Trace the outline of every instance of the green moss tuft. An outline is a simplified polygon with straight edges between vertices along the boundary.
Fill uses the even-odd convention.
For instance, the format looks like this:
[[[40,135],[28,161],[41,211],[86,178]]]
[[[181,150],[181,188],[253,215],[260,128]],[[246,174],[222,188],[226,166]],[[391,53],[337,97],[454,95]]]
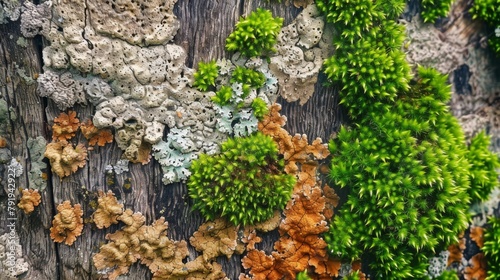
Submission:
[[[215,80],[218,76],[218,68],[215,61],[211,61],[206,63],[202,62],[201,61],[198,65],[198,69],[194,74],[194,83],[193,85],[202,91],[207,91],[210,87],[214,87],[215,85]]]
[[[422,0],[421,5],[422,10],[421,15],[424,22],[429,23],[433,23],[439,18],[446,17],[450,9],[453,0]]]
[[[459,278],[456,271],[450,270],[444,270],[441,275],[433,279],[440,280],[459,280]]]
[[[247,57],[251,57],[265,55],[266,53],[274,51],[273,47],[275,43],[283,22],[283,18],[274,18],[269,10],[265,10],[260,8],[253,12],[246,18],[240,18],[240,20],[236,25],[236,29],[226,40],[226,49],[230,51],[237,51]]]
[[[282,209],[290,198],[295,181],[295,177],[283,173],[283,160],[278,159],[278,148],[271,137],[258,133],[248,137],[240,138],[231,138],[222,144],[220,155],[211,156],[204,154],[200,155],[199,159],[193,161],[190,169],[192,174],[188,181],[189,196],[194,200],[193,208],[199,210],[206,219],[213,219],[217,216],[227,217],[229,221],[236,225],[241,224],[245,225],[263,221],[271,217],[276,209]]]
[[[254,115],[260,120],[268,113],[269,109],[265,101],[260,98],[255,98],[252,102],[252,107]]]
[[[496,217],[490,217],[488,222],[489,226],[486,230],[484,234],[484,245],[482,249],[484,253],[487,260],[487,276],[486,280],[495,280],[500,279],[500,218]]]
[[[498,55],[500,55],[500,0],[475,0],[473,5],[470,11],[474,19],[480,19],[486,22],[489,26],[489,34],[488,43],[491,49]]]
[[[490,194],[495,187],[498,186],[498,174],[495,170],[500,167],[498,155],[493,152],[489,151],[490,139],[484,132],[481,132],[472,139],[467,156],[468,160],[471,165],[470,172],[470,176],[471,186],[469,190],[470,197],[475,201],[482,201],[487,200]]]

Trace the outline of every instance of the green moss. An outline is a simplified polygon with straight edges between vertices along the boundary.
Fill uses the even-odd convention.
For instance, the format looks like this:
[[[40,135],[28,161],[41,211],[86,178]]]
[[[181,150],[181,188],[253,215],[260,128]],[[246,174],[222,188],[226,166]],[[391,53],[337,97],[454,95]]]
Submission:
[[[202,62],[201,61],[198,65],[198,69],[194,74],[194,78],[195,80],[193,85],[202,91],[207,91],[210,87],[214,87],[215,85],[215,80],[218,76],[218,68],[215,61],[211,61],[206,63]]]
[[[343,278],[341,279],[346,280],[360,280],[360,278],[358,272],[353,272]]]
[[[236,225],[241,224],[245,225],[263,221],[271,217],[276,209],[282,209],[290,198],[295,180],[294,176],[283,174],[283,160],[278,159],[278,148],[271,138],[260,133],[257,133],[248,137],[240,138],[231,138],[222,144],[221,154],[211,156],[203,154],[198,159],[193,161],[190,169],[192,173],[188,181],[189,196],[194,200],[193,208],[199,210],[206,219],[213,219],[218,216],[227,217],[229,221]]]
[[[260,98],[255,98],[252,102],[252,108],[255,116],[260,120],[268,113],[269,109],[265,101]]]
[[[245,67],[237,66],[233,72],[230,81],[232,83],[241,83],[243,92],[245,97],[249,94],[251,89],[256,89],[261,87],[265,84],[266,79],[263,73]]]
[[[294,279],[299,280],[309,280],[313,279],[309,277],[307,273],[307,270],[297,273],[296,278]]]
[[[470,11],[474,19],[480,19],[486,22],[489,26],[488,32],[489,36],[488,41],[490,48],[498,54],[500,54],[500,31],[496,31],[500,28],[500,0],[475,0],[473,5]]]
[[[227,86],[221,86],[221,87],[211,99],[213,102],[221,106],[225,106],[225,105],[229,104],[230,101],[233,94],[231,87]]]
[[[484,253],[487,260],[487,280],[493,280],[500,279],[500,218],[496,217],[489,217],[489,226],[486,230],[484,234],[484,245],[482,249]]]
[[[433,279],[440,280],[459,280],[459,278],[456,271],[448,270],[444,270],[441,275]]]
[[[453,0],[422,0],[421,5],[421,10],[422,8],[421,14],[423,21],[427,23],[433,23],[439,18],[446,17],[450,9]]]
[[[489,195],[496,186],[498,186],[498,174],[495,170],[500,167],[498,155],[490,151],[489,152],[490,138],[483,132],[481,132],[472,139],[467,156],[468,160],[471,165],[470,172],[470,186],[469,193],[472,200],[479,201],[483,201],[488,199]]]
[[[237,51],[247,57],[251,57],[265,55],[266,53],[274,51],[273,47],[276,42],[276,39],[283,23],[283,18],[274,18],[269,10],[265,10],[260,8],[253,12],[246,18],[240,18],[240,20],[236,25],[236,29],[226,40],[226,49],[230,51]]]

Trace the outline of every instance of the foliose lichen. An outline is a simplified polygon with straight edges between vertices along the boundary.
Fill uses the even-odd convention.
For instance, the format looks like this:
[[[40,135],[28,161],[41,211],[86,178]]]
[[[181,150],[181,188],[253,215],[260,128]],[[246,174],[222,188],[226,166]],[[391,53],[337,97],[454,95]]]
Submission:
[[[28,172],[28,179],[29,187],[40,191],[44,190],[47,184],[46,178],[47,174],[44,172],[47,167],[46,163],[43,161],[45,157],[44,155],[47,142],[44,137],[40,136],[34,138],[29,138],[27,141],[27,147],[29,152],[30,162],[31,163],[30,168]]]

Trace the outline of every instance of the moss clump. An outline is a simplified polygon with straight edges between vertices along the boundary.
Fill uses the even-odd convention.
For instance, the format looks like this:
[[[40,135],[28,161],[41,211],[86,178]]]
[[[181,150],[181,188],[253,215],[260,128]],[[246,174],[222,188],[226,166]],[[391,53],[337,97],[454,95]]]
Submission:
[[[226,40],[226,49],[230,51],[237,51],[247,57],[251,57],[265,55],[266,53],[274,51],[273,47],[275,43],[283,22],[283,18],[274,18],[269,10],[259,8],[253,12],[246,18],[240,18],[240,20],[236,25],[236,29]]]
[[[218,68],[215,61],[211,61],[206,63],[202,62],[198,63],[198,70],[194,74],[194,83],[193,85],[202,91],[207,91],[211,87],[215,87],[215,81],[218,76]]]
[[[493,280],[500,279],[500,218],[494,217],[489,217],[489,226],[486,230],[484,236],[484,245],[482,249],[487,260],[487,276],[486,280]]]
[[[488,32],[488,42],[491,49],[497,53],[497,55],[500,55],[500,0],[475,0],[473,6],[470,11],[474,19],[480,19],[484,21],[489,25]]]
[[[251,106],[253,110],[255,116],[260,120],[269,112],[269,109],[265,101],[260,98],[255,98],[252,102]]]
[[[220,154],[211,156],[204,154],[200,155],[199,159],[193,161],[190,169],[192,174],[188,181],[189,196],[194,200],[193,208],[199,210],[206,219],[213,219],[217,216],[227,217],[229,221],[236,225],[241,224],[245,225],[263,221],[271,217],[276,209],[282,209],[290,198],[295,181],[295,177],[283,173],[284,162],[278,158],[278,148],[271,137],[258,133],[248,137],[240,138],[231,138],[222,144]]]
[[[410,68],[401,49],[404,39],[404,27],[395,23],[392,19],[400,13],[404,7],[404,1],[390,1],[391,5],[387,5],[384,1],[359,0],[353,1],[331,0],[317,0],[318,8],[326,15],[328,22],[332,24],[339,36],[334,36],[335,54],[325,62],[325,73],[332,82],[341,84],[342,88],[341,94],[342,98],[341,103],[345,104],[351,117],[356,118],[374,107],[381,111],[390,109],[390,104],[399,94],[408,90],[408,82],[410,78]]]
[[[471,164],[470,173],[471,186],[469,192],[471,198],[476,201],[488,199],[489,195],[496,186],[498,186],[498,174],[496,170],[500,165],[498,155],[490,151],[489,152],[490,138],[483,132],[481,132],[472,139],[467,156],[469,163]]]
[[[224,106],[230,103],[231,97],[232,99],[233,93],[232,89],[230,86],[226,86],[224,85],[219,89],[211,99],[213,102],[221,106]]]
[[[422,18],[424,22],[429,23],[433,23],[439,18],[446,17],[450,9],[452,2],[452,0],[422,0],[421,5],[422,10],[421,13]]]

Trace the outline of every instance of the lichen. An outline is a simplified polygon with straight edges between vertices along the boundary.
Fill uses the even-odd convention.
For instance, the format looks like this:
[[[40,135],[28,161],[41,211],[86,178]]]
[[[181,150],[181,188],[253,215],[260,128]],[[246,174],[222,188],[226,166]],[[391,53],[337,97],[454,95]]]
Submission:
[[[53,241],[59,243],[63,242],[67,245],[70,246],[75,242],[77,237],[81,235],[83,228],[83,212],[80,204],[76,204],[72,206],[70,201],[65,201],[56,207],[58,212],[54,218],[52,222],[52,226],[50,229],[50,236]]]
[[[96,145],[100,146],[104,146],[107,143],[112,143],[113,141],[113,135],[111,130],[109,129],[99,129],[95,127],[90,119],[85,122],[84,122],[80,125],[80,129],[84,137],[89,141],[89,145],[92,146]]]
[[[40,191],[44,190],[47,184],[47,175],[44,171],[47,167],[46,163],[43,161],[45,157],[44,154],[47,143],[44,137],[40,136],[34,138],[29,138],[27,141],[27,147],[29,152],[30,162],[31,163],[29,172],[28,173],[28,179],[29,187]]]
[[[21,1],[17,0],[5,0],[0,3],[0,24],[4,24],[8,22],[8,20],[12,21],[16,21],[19,17],[21,12]]]
[[[72,173],[76,172],[80,168],[81,168],[86,164],[87,154],[87,150],[83,144],[79,144],[75,147],[71,144],[62,140],[61,142],[57,142],[49,143],[46,147],[45,154],[43,155],[49,159],[52,171],[58,175],[61,179],[66,176],[68,176]]]
[[[68,111],[68,113],[62,112],[59,116],[54,119],[54,123],[52,127],[52,136],[53,140],[57,140],[62,141],[68,140],[74,137],[80,125],[80,122],[78,118],[76,118],[76,111]]]
[[[24,169],[22,165],[16,160],[18,159],[12,158],[8,167],[9,172],[13,172],[14,177],[18,178],[19,177],[23,174]]]
[[[0,236],[0,278],[5,279],[18,279],[18,276],[26,272],[29,268],[29,264],[24,260],[22,252],[22,247],[20,243],[20,239],[15,231],[9,231]]]
[[[105,193],[102,191],[98,191],[98,203],[96,211],[93,213],[92,218],[97,228],[102,229],[118,223],[118,217],[123,213],[124,209],[123,204],[119,204],[117,200],[112,191]]]
[[[316,83],[318,74],[323,65],[324,60],[329,56],[332,51],[330,41],[332,40],[329,32],[324,34],[323,31],[325,26],[324,19],[319,12],[316,5],[312,4],[303,10],[292,23],[282,29],[278,36],[276,46],[277,54],[271,57],[271,61],[269,67],[271,71],[277,78],[280,87],[278,92],[283,98],[289,102],[299,101],[301,105],[305,104],[314,92],[314,86]]]
[[[22,192],[22,196],[19,203],[17,205],[19,208],[23,210],[25,214],[29,214],[34,211],[34,208],[39,205],[41,201],[41,197],[38,190],[36,189],[23,189]]]

